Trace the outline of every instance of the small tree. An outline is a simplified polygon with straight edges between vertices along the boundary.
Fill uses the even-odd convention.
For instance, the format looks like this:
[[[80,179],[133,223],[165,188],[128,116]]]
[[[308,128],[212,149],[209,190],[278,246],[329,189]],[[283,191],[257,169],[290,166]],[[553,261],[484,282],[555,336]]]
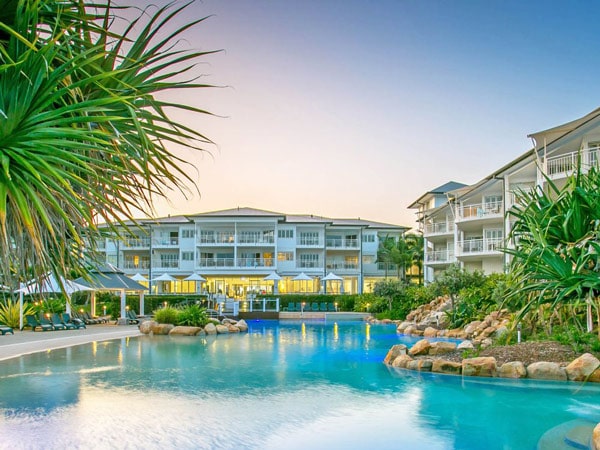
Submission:
[[[375,295],[387,299],[390,313],[393,309],[393,302],[395,298],[404,294],[405,288],[404,284],[402,282],[395,280],[384,280],[376,283],[373,291]]]

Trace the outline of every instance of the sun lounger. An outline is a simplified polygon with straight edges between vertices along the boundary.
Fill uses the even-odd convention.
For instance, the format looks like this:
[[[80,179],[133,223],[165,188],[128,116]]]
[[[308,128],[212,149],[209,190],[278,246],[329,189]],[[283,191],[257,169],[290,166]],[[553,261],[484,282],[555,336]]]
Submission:
[[[26,315],[25,318],[28,326],[32,327],[32,331],[35,331],[38,327],[42,329],[42,331],[51,331],[54,329],[51,324],[42,324],[35,316],[31,315]]]
[[[319,305],[318,303],[314,302],[313,302],[311,306],[312,311],[316,312],[320,310]]]
[[[139,324],[140,321],[139,320],[136,314],[133,310],[128,310],[127,312],[127,316],[128,324]]]
[[[321,302],[319,307],[320,311],[324,312],[328,311],[327,304],[326,302]]]
[[[63,322],[59,314],[57,313],[53,313],[50,318],[50,320],[55,329],[76,329],[75,325],[68,323]]]
[[[335,304],[330,302],[327,306],[328,306],[328,312],[336,312],[336,309]]]
[[[294,312],[300,310],[296,308],[296,304],[294,302],[289,302],[286,308],[286,311],[290,312]]]
[[[75,326],[75,328],[84,328],[85,330],[86,326],[85,323],[80,319],[72,317],[67,313],[63,313],[62,316],[62,322],[66,324],[70,323],[71,324]]]
[[[0,325],[0,333],[3,335],[10,333],[14,335],[14,331],[11,327],[3,325]]]
[[[41,315],[39,320],[42,325],[49,325],[51,326],[53,330],[65,330],[66,328],[60,321],[56,324],[51,321],[52,320],[48,318],[42,315]]]

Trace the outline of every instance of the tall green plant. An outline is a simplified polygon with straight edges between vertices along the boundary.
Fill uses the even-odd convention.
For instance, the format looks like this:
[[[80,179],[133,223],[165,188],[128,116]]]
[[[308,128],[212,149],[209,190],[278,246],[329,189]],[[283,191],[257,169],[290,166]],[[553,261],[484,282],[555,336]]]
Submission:
[[[101,235],[96,223],[106,222],[110,232],[118,234],[125,220],[133,220],[133,215],[138,209],[151,216],[154,198],[164,196],[172,187],[184,192],[195,183],[184,161],[170,150],[172,145],[200,151],[211,142],[195,128],[191,128],[173,118],[172,110],[195,114],[207,114],[204,110],[190,105],[168,102],[162,92],[209,87],[196,82],[193,75],[186,78],[198,60],[211,52],[186,51],[179,48],[181,35],[204,19],[185,20],[177,29],[171,26],[188,5],[138,11],[137,5],[116,7],[108,0],[17,0],[6,4],[0,19],[0,164],[0,274],[2,284],[15,287],[18,281],[29,277],[29,267],[38,277],[49,271],[66,276],[70,268],[82,268],[92,256],[85,253]],[[135,17],[124,25],[121,17],[129,15]]]
[[[9,326],[13,328],[19,328],[20,322],[20,306],[19,301],[14,301],[10,299],[7,299],[0,303],[0,324],[4,324]],[[24,303],[23,308],[23,315],[35,314],[36,311],[32,305],[28,303]]]

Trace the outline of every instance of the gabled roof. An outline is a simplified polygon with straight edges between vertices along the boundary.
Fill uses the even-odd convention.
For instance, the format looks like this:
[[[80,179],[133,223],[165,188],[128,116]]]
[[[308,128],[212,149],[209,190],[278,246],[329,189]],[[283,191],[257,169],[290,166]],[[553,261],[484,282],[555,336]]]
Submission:
[[[246,207],[239,207],[235,208],[195,214],[186,216],[190,218],[199,217],[266,217],[281,218],[285,217],[285,214],[269,211]]]
[[[403,226],[365,220],[359,218],[357,219],[332,219],[332,226],[358,226],[366,228],[377,229],[392,229],[400,231],[407,230],[411,228]]]
[[[425,203],[426,199],[436,195],[442,195],[455,190],[466,187],[467,185],[463,183],[452,181],[446,183],[421,195],[418,199],[408,206],[409,209],[419,208],[419,205]]]
[[[589,121],[592,120],[600,115],[600,108],[595,109],[595,110],[580,118],[555,127],[545,130],[529,134],[528,137],[533,138],[536,143],[535,149],[538,150],[546,145],[548,145],[583,125]]]

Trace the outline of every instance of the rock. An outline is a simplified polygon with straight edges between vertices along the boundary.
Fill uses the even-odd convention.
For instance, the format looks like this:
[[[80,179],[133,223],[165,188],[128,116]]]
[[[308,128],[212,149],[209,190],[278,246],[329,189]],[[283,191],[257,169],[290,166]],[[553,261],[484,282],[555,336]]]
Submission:
[[[535,362],[527,366],[527,373],[529,378],[534,379],[552,380],[567,381],[567,374],[564,368],[560,367],[559,363],[541,361],[539,362]]]
[[[494,331],[493,336],[496,340],[497,339],[501,338],[507,335],[509,331],[506,325],[498,325],[495,332]]]
[[[229,329],[228,326],[219,324],[220,325],[216,325],[216,330],[217,334],[227,334],[229,333]]]
[[[413,324],[412,324],[405,328],[403,334],[409,335],[414,333],[413,332],[417,330],[416,326]]]
[[[441,359],[437,359],[433,361],[431,369],[432,373],[433,372],[458,375],[461,374],[462,368],[462,364],[457,362],[448,361]]]
[[[238,321],[236,325],[240,331],[241,332],[247,332],[248,330],[248,326],[244,319],[242,319]]]
[[[506,378],[514,378],[514,379],[527,377],[527,371],[524,364],[520,361],[512,361],[504,364],[498,369],[497,373],[499,377]]]
[[[594,428],[592,436],[591,443],[592,450],[600,450],[600,423]]]
[[[236,325],[230,324],[225,326],[227,327],[229,333],[239,333],[240,331],[240,330]]]
[[[473,358],[467,358],[462,361],[462,374],[465,376],[471,376],[492,377],[496,376],[496,370],[497,366],[496,359],[492,357],[477,357]]]
[[[176,326],[169,331],[169,335],[195,336],[203,329],[199,327],[185,326]]]
[[[414,324],[413,322],[403,321],[405,322],[401,322],[397,327],[396,331],[399,333],[404,333],[407,327],[408,328],[410,326],[414,326]]]
[[[383,324],[391,324],[392,322],[392,320],[390,319],[384,319],[380,322]]]
[[[174,324],[168,324],[154,323],[154,324],[151,328],[151,333],[155,335],[168,335],[170,331],[174,328]]]
[[[216,335],[217,333],[216,325],[215,324],[211,322],[212,323],[208,323],[204,328],[205,333],[208,335]]]
[[[496,328],[492,326],[490,326],[481,331],[480,336],[485,338],[491,336],[496,330]]]
[[[488,338],[486,338],[482,340],[480,344],[481,348],[485,349],[486,348],[490,347],[494,344],[493,343],[492,339]]]
[[[431,355],[439,355],[452,352],[456,350],[457,346],[455,343],[451,342],[442,341],[432,342],[428,354]]]
[[[397,344],[391,347],[391,348],[384,359],[384,364],[389,365],[395,360],[398,356],[407,354],[407,349],[406,345],[402,344]]]
[[[439,331],[435,328],[431,327],[428,327],[424,330],[423,335],[425,337],[436,337],[438,332]]]
[[[589,378],[594,372],[600,368],[600,361],[590,353],[585,353],[570,363],[565,369],[569,380],[574,381],[583,381]]]
[[[408,352],[410,356],[425,355],[427,354],[431,345],[429,341],[425,339],[422,339],[413,345],[413,346]]]
[[[464,328],[464,332],[468,335],[472,335],[482,323],[481,321],[474,321],[470,323]]]
[[[418,360],[413,360],[408,362],[406,368],[411,370],[422,371],[431,371],[431,368],[433,364],[433,361],[428,359],[416,359]]]
[[[416,336],[423,336],[423,330],[420,330],[416,329],[414,330],[413,330],[412,334]]]
[[[150,333],[153,326],[159,324],[156,322],[151,320],[147,320],[147,321],[142,322],[139,327],[140,332],[144,334],[148,334]]]
[[[402,354],[398,356],[393,360],[391,365],[394,367],[402,368],[406,369],[409,362],[414,360],[409,355],[405,354]]]
[[[457,347],[457,350],[473,350],[474,348],[473,342],[469,340],[465,340],[461,342],[460,342]]]

